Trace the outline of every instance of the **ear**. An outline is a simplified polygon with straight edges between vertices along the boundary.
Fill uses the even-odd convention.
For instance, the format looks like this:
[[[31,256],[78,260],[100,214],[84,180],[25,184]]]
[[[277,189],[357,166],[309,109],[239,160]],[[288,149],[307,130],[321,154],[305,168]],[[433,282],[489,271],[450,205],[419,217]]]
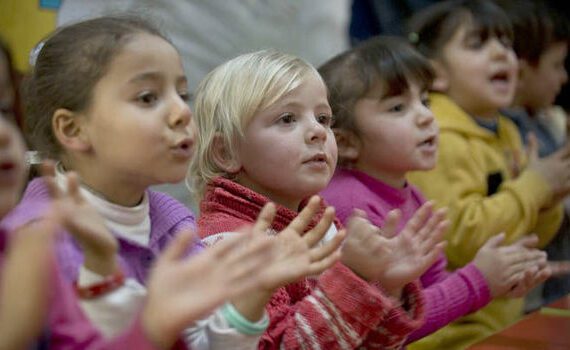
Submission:
[[[449,82],[448,75],[447,71],[442,63],[438,61],[434,60],[429,60],[435,72],[436,77],[433,82],[432,87],[433,90],[439,92],[446,92],[449,87]]]
[[[64,108],[60,108],[55,111],[52,117],[52,129],[56,138],[61,145],[66,149],[77,151],[88,151],[91,147],[84,125],[85,119],[76,113]]]
[[[231,151],[229,146],[224,138],[220,133],[216,133],[213,140],[213,159],[217,166],[229,174],[237,174],[241,169],[241,162],[239,158],[235,153]]]
[[[356,162],[359,156],[361,145],[359,140],[357,136],[351,131],[346,130],[342,129],[333,129],[338,149],[338,157],[347,160],[351,162]]]

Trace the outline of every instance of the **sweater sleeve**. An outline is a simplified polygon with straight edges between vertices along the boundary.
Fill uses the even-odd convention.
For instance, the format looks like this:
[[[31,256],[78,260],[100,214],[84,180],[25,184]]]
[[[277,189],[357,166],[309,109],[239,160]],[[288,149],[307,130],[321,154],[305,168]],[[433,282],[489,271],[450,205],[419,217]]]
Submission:
[[[442,281],[424,287],[425,305],[426,312],[424,325],[419,329],[412,333],[407,341],[409,343],[424,337],[434,332],[461,317],[480,309],[486,305],[492,300],[489,288],[484,277],[474,264],[470,263],[464,267],[450,274]]]
[[[387,325],[405,324],[404,316],[400,308],[389,298],[385,296],[376,288],[358,277],[340,262],[319,277],[310,294],[295,302],[295,295],[282,288],[273,296],[268,306],[271,322],[268,330],[262,338],[258,348],[263,349],[353,349],[364,343],[370,334],[385,332],[374,339],[382,349],[394,341],[392,337],[403,340],[408,333],[406,328],[391,329]],[[381,328],[381,320],[390,316],[390,322],[383,323]]]
[[[541,208],[551,200],[551,191],[547,183],[533,170],[525,170],[516,179],[505,180],[494,195],[487,196],[487,175],[477,161],[465,155],[470,154],[468,142],[460,135],[453,133],[442,133],[439,159],[436,168],[432,171],[411,174],[410,180],[419,187],[427,198],[436,200],[438,205],[449,207],[448,217],[451,223],[447,236],[448,244],[446,252],[450,263],[454,267],[463,266],[472,260],[478,250],[490,237],[502,232],[506,233],[508,242],[513,242],[524,235],[532,232],[539,221]],[[551,215],[549,224],[544,226],[538,234],[542,241],[548,241],[555,233],[561,221],[562,215],[561,208],[557,207]]]
[[[401,302],[401,306],[391,308],[385,318],[380,322],[379,326],[370,333],[361,346],[366,349],[400,349],[404,344],[411,333],[423,325],[425,309],[423,293],[420,284],[415,282],[406,285],[403,290]]]

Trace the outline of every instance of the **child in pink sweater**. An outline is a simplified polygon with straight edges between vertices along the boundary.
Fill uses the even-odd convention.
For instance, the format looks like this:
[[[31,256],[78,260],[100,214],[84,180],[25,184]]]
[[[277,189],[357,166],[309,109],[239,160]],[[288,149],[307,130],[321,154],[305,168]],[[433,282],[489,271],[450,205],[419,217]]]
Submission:
[[[338,217],[346,223],[355,207],[364,210],[372,224],[382,226],[391,210],[398,208],[403,218],[400,228],[426,202],[421,193],[406,181],[407,171],[426,170],[435,166],[437,152],[438,128],[429,107],[428,90],[434,77],[429,62],[402,39],[387,37],[371,39],[325,63],[319,70],[329,89],[329,100],[336,119],[333,127],[339,148],[340,167],[325,190],[320,194],[336,208]],[[500,246],[504,234],[492,238],[481,248],[472,262],[452,273],[446,271],[447,260],[443,254],[421,277],[426,299],[426,323],[409,337],[410,342],[430,334],[460,317],[484,307],[495,297],[510,295],[522,295],[549,275],[545,254],[532,248],[537,241],[535,237],[525,238],[509,246]]]

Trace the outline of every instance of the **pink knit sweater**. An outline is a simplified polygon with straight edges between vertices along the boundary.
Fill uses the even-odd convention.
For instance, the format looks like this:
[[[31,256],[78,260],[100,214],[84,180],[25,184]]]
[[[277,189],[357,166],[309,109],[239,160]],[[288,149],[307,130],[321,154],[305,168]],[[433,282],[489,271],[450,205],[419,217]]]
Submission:
[[[408,335],[423,324],[423,297],[417,284],[409,284],[404,288],[405,310],[374,286],[358,277],[348,268],[338,262],[314,281],[305,279],[278,289],[266,307],[270,317],[270,326],[260,341],[259,349],[355,349],[361,347],[368,349],[397,349],[402,345]],[[221,232],[234,232],[241,226],[254,222],[261,209],[268,199],[234,182],[218,177],[211,184],[201,204],[201,215],[198,221],[199,234],[204,238]],[[282,206],[278,206],[277,214],[272,227],[276,232],[283,230],[298,214]],[[315,225],[324,209],[324,205],[321,214],[315,217],[311,227]]]

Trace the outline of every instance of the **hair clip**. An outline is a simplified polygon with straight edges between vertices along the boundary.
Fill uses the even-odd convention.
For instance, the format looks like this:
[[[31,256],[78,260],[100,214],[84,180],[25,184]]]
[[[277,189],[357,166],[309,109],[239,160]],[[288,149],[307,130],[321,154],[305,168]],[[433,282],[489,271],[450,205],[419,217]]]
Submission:
[[[410,32],[407,37],[409,42],[415,45],[416,44],[419,42],[419,34],[415,32]]]
[[[34,67],[35,65],[40,52],[43,47],[45,43],[44,41],[41,41],[33,47],[30,52],[29,57],[29,63],[31,67]]]
[[[28,166],[40,164],[42,163],[42,158],[40,152],[36,151],[26,151],[25,156],[25,162]]]

